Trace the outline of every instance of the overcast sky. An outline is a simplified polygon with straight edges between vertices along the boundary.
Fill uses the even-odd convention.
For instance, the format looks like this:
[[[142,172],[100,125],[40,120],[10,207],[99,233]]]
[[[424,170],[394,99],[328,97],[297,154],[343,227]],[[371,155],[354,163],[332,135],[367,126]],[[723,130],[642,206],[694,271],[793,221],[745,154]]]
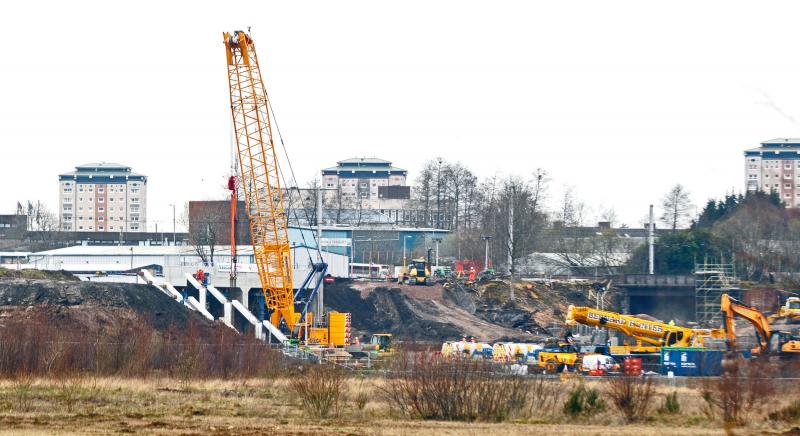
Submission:
[[[12,213],[17,200],[40,199],[57,210],[57,175],[89,161],[121,162],[148,176],[148,227],[172,230],[172,203],[221,197],[230,159],[230,115],[222,32],[251,27],[277,118],[301,186],[339,159],[370,155],[391,160],[414,178],[423,162],[438,156],[465,164],[481,177],[514,173],[528,177],[541,166],[552,178],[552,207],[567,185],[594,210],[587,221],[606,208],[614,208],[621,221],[634,226],[674,183],[684,183],[696,204],[743,188],[743,151],[771,138],[800,136],[800,71],[797,2],[613,2],[607,1],[527,2],[216,2],[210,7],[197,2],[53,2],[5,2],[1,17],[0,104],[0,213]]]

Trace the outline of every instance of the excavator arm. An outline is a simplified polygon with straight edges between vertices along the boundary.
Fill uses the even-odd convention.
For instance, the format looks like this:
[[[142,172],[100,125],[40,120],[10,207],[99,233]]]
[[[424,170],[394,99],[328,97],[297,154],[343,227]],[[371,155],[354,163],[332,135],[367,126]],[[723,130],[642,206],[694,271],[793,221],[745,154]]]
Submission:
[[[736,349],[736,343],[735,317],[738,316],[745,319],[753,325],[756,331],[759,345],[751,350],[755,354],[763,354],[768,352],[770,340],[772,336],[772,329],[767,318],[763,313],[756,309],[745,305],[724,293],[721,298],[721,309],[725,318],[725,325],[726,341],[729,349]]]

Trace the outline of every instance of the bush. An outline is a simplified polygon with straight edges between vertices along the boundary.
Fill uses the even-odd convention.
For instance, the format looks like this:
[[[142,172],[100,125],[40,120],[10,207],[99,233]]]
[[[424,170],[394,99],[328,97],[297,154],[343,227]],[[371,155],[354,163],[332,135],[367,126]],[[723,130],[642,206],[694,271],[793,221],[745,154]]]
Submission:
[[[569,393],[566,401],[563,407],[564,414],[573,417],[584,416],[591,417],[605,409],[605,403],[600,397],[599,391],[595,389],[587,388],[581,383],[573,388]]]
[[[563,395],[563,391],[561,383],[545,377],[538,377],[528,381],[527,388],[529,411],[529,416],[551,416],[555,414],[558,406],[562,404],[561,399]]]
[[[411,353],[401,351],[394,361],[383,390],[386,399],[393,411],[412,418],[498,422],[508,419],[514,414],[524,409],[527,403],[529,382],[523,377],[500,373],[488,362],[466,358],[446,359],[441,356],[428,353]]]
[[[673,391],[672,393],[668,393],[665,397],[664,402],[662,406],[659,410],[660,413],[665,414],[675,414],[679,413],[681,408],[678,399],[677,395],[677,391]]]
[[[612,403],[623,416],[627,422],[634,422],[646,418],[654,392],[653,383],[652,379],[648,377],[637,377],[625,376],[610,378],[607,383],[607,393]]]
[[[185,330],[174,327],[164,331],[157,331],[146,318],[122,319],[90,332],[63,326],[40,314],[35,314],[28,318],[7,319],[0,328],[0,377],[12,377],[21,373],[33,376],[58,376],[82,373],[86,375],[138,377],[167,374],[187,381],[196,378],[256,377],[278,373],[285,367],[282,355],[261,341],[249,336],[242,336],[226,327],[217,326],[201,332],[195,323],[189,322]]]
[[[800,401],[796,400],[789,405],[774,412],[768,413],[768,418],[773,421],[793,422],[800,418]]]
[[[744,425],[749,417],[756,414],[769,404],[765,399],[773,395],[777,391],[774,381],[770,376],[770,366],[765,362],[735,360],[726,363],[726,369],[721,378],[705,381],[702,387],[701,394],[707,405],[706,414],[712,418],[720,413],[724,422],[729,425]]]
[[[290,380],[291,390],[300,398],[303,408],[310,416],[318,418],[326,418],[330,416],[338,416],[340,409],[340,403],[343,398],[344,372],[338,368],[321,365],[313,365],[305,368],[301,373]]]

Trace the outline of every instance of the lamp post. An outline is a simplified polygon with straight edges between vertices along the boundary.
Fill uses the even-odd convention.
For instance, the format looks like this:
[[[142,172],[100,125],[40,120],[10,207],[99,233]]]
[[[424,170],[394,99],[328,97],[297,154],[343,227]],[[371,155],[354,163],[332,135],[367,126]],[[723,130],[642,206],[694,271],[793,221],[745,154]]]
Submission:
[[[170,204],[170,205],[173,209],[173,247],[176,243],[176,205],[174,204]]]
[[[441,228],[441,172],[442,158],[438,158],[437,177],[437,197],[436,226],[437,230]]]
[[[131,252],[130,259],[130,268],[133,273],[134,263],[134,257],[133,259],[134,253],[134,249],[131,245],[130,250],[130,254]],[[138,284],[138,274],[137,276],[135,272],[136,283]]]
[[[485,252],[484,267],[484,271],[486,271],[490,268],[488,268],[489,254],[489,243],[492,237],[488,235],[484,235],[483,237],[485,241]]]
[[[436,255],[435,262],[435,266],[438,270],[439,264],[439,246],[442,240],[442,238],[433,238],[433,240],[436,245],[435,244],[436,252],[435,250]]]
[[[406,272],[406,243],[407,239],[409,239],[412,237],[410,235],[406,235],[403,239],[403,274],[407,273]]]

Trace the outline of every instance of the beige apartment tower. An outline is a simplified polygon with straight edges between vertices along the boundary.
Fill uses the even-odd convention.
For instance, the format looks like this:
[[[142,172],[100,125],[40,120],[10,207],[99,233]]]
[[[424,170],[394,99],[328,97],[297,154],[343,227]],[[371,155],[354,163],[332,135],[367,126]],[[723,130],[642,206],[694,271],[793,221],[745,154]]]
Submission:
[[[61,231],[94,232],[146,232],[147,192],[147,177],[133,172],[129,166],[104,162],[86,164],[75,167],[75,171],[59,175],[59,226]]]
[[[765,192],[776,192],[788,208],[800,208],[800,138],[780,138],[762,142],[760,147],[751,149],[745,151],[745,184],[748,191],[761,190]]]

